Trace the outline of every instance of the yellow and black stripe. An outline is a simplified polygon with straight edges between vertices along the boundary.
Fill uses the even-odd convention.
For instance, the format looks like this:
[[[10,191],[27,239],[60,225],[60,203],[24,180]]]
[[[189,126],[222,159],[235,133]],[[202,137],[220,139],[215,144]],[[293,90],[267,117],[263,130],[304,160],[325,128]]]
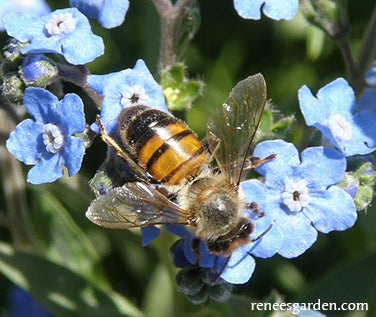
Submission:
[[[187,126],[184,122],[165,112],[145,106],[135,106],[124,109],[121,114],[119,120],[119,133],[125,146],[138,165],[145,169],[157,182],[164,183],[170,185],[178,184],[196,175],[208,161],[208,154],[196,136]]]

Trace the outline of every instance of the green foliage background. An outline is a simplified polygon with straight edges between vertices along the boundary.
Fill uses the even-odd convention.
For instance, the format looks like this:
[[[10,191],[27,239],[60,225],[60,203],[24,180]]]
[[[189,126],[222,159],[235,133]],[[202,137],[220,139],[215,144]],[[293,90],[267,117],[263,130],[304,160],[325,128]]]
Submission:
[[[323,302],[369,302],[370,312],[322,312],[330,316],[376,316],[376,209],[372,207],[360,214],[356,226],[346,231],[319,235],[317,243],[302,256],[291,260],[276,256],[270,259],[257,259],[255,274],[248,284],[236,286],[232,297],[226,304],[210,303],[204,306],[194,306],[175,290],[174,277],[176,270],[171,263],[168,247],[176,239],[166,232],[148,247],[142,248],[139,231],[113,231],[96,227],[85,218],[84,214],[93,196],[86,184],[105,157],[105,147],[98,139],[87,153],[80,176],[48,185],[23,187],[11,171],[22,168],[24,176],[28,169],[10,158],[4,149],[1,150],[1,212],[14,213],[14,202],[25,193],[32,241],[22,241],[22,228],[15,228],[23,222],[15,216],[12,231],[0,225],[0,314],[5,314],[6,291],[13,282],[27,289],[56,316],[181,316],[267,316],[250,310],[250,302],[282,299],[288,302],[315,302],[319,299]],[[261,21],[244,20],[236,14],[231,0],[207,1],[200,1],[201,25],[195,37],[186,50],[183,59],[190,77],[202,79],[206,85],[203,95],[196,100],[192,108],[175,114],[185,119],[194,131],[203,137],[207,118],[211,110],[221,104],[233,86],[240,80],[251,74],[262,72],[268,85],[268,96],[283,115],[295,114],[296,120],[290,137],[297,147],[305,145],[307,130],[298,108],[297,91],[304,83],[314,91],[338,77],[346,77],[344,63],[337,47],[303,19],[300,14],[291,22],[277,22],[264,17]],[[104,38],[106,53],[88,66],[92,73],[101,74],[132,67],[138,58],[143,59],[158,78],[159,21],[154,8],[150,0],[131,1],[125,22],[121,27],[107,31],[92,21],[93,31]],[[349,0],[352,48],[356,54],[374,4],[373,0],[355,1]],[[53,9],[67,7],[69,1],[48,1]],[[88,120],[94,119],[94,107],[87,106]],[[14,236],[15,231],[21,234],[21,240]],[[2,43],[6,40],[5,34],[1,34]],[[77,88],[68,86],[66,90],[71,91]],[[14,190],[9,200],[9,190]]]

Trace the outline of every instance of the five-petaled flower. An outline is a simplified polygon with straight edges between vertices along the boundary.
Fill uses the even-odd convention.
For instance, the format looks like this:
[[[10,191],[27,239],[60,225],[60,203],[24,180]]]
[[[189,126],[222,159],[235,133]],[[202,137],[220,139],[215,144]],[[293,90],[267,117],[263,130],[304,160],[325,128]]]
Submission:
[[[10,135],[6,143],[7,149],[19,160],[29,165],[35,165],[28,173],[28,182],[35,184],[39,184],[52,182],[61,177],[63,174],[62,166],[66,167],[69,176],[76,174],[80,168],[85,150],[83,140],[73,135],[84,132],[85,126],[85,119],[83,111],[83,104],[80,98],[74,94],[67,94],[60,102],[55,95],[44,89],[40,88],[30,87],[25,90],[24,101],[24,105],[27,111],[35,120],[27,119],[21,122]]]
[[[299,255],[306,251],[316,240],[318,231],[325,233],[335,230],[344,230],[352,226],[357,218],[356,208],[351,196],[341,188],[335,185],[343,179],[346,168],[346,160],[343,154],[332,148],[318,147],[307,148],[300,155],[294,145],[281,140],[260,142],[255,148],[254,155],[258,157],[265,157],[272,154],[276,154],[276,158],[258,167],[257,171],[265,177],[265,184],[268,189],[266,196],[266,211],[268,216],[274,219],[274,224],[283,234],[283,241],[278,253],[285,257],[291,258]]]
[[[357,105],[354,92],[345,79],[339,78],[319,90],[317,94],[317,98],[313,96],[308,87],[304,86],[299,90],[299,101],[301,110],[308,126],[313,126],[320,130],[330,141],[334,146],[347,156],[359,154],[361,155],[373,152],[376,148],[376,113],[368,109],[362,109],[357,112]]]
[[[287,0],[283,1],[267,0],[234,0],[234,6],[237,12],[242,18],[258,20],[261,18],[261,9],[265,15],[272,19],[277,20],[283,19],[290,20],[294,17],[298,9],[299,4],[299,0]]]
[[[11,36],[24,43],[29,43],[20,51],[24,54],[29,53],[53,53],[62,54],[68,62],[75,65],[84,64],[92,61],[99,56],[103,54],[104,48],[102,38],[92,33],[90,25],[86,17],[75,8],[57,10],[43,17],[33,18],[27,15],[18,14],[14,12],[6,14],[3,19],[6,31]]]
[[[111,0],[113,1],[97,0],[88,1],[86,0],[70,0],[70,5],[77,8],[84,14],[89,18],[97,19],[100,24],[106,29],[113,28],[119,26],[123,23],[124,19],[129,7],[129,0]]]
[[[167,226],[168,230],[184,238],[184,243],[183,252],[176,253],[174,261],[177,263],[188,263],[193,266],[198,265],[204,268],[212,268],[217,274],[221,274],[221,278],[230,283],[237,284],[242,284],[247,282],[251,277],[255,268],[255,261],[253,256],[264,258],[272,257],[280,248],[283,240],[283,236],[278,226],[274,226],[273,221],[269,214],[259,215],[250,210],[243,210],[254,224],[255,229],[251,236],[250,242],[235,249],[229,259],[222,256],[215,256],[209,253],[204,242],[201,242],[199,246],[199,252],[195,252],[192,248],[194,236],[187,230],[178,226]],[[247,203],[256,203],[261,211],[266,211],[267,205],[265,194],[266,190],[265,185],[256,179],[243,181],[241,184],[241,191],[244,195],[244,198]],[[199,259],[196,255],[199,254]]]
[[[165,104],[164,97],[162,89],[154,79],[143,60],[138,60],[133,69],[127,69],[117,72],[104,75],[88,75],[88,86],[96,92],[104,97],[101,109],[101,120],[108,133],[111,135],[115,132],[117,125],[117,119],[120,113],[123,108],[140,104],[147,105],[163,111],[167,111]],[[99,132],[99,128],[95,122],[91,127],[95,132]]]

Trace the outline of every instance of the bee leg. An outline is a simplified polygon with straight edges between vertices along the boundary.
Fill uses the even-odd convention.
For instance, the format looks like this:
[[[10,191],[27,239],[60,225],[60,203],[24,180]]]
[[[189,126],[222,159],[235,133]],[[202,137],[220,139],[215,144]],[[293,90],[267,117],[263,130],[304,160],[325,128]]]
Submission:
[[[200,245],[201,239],[197,238],[194,238],[192,241],[191,248],[194,253],[196,257],[196,263],[195,265],[199,266],[200,262],[201,253],[200,250]]]
[[[260,216],[260,217],[264,216],[264,212],[261,209],[258,203],[256,202],[251,202],[246,204],[246,208],[251,210],[254,213]]]
[[[210,155],[214,155],[214,154],[219,147],[220,143],[220,141],[217,137],[213,136],[208,136],[201,141],[203,147]]]
[[[275,158],[276,156],[276,154],[272,154],[264,158],[257,157],[251,156],[249,160],[249,164],[248,168],[252,168],[252,169],[256,168],[269,161]]]
[[[268,228],[263,232],[255,238],[251,239],[251,242],[255,242],[259,240],[263,237],[272,229],[273,225],[274,224],[270,224]]]
[[[221,277],[221,276],[225,270],[228,265],[229,262],[231,258],[231,255],[227,257],[224,264],[223,265],[220,270],[217,274],[216,278],[214,279],[213,284],[216,284],[219,280]]]
[[[101,132],[101,137],[102,139],[105,143],[116,151],[117,155],[121,157],[131,168],[134,172],[135,174],[134,176],[138,179],[144,181],[149,181],[148,177],[146,176],[144,171],[142,170],[138,164],[136,164],[129,154],[128,154],[116,140],[109,135],[105,129],[104,125],[102,123],[99,115],[97,115],[96,120],[100,128]]]

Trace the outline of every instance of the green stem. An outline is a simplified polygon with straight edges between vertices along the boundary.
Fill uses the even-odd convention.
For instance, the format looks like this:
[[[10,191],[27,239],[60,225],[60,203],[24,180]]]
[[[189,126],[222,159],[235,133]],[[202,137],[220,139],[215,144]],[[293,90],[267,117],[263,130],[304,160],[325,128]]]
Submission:
[[[180,24],[185,14],[192,6],[196,0],[179,0],[173,5],[170,0],[152,0],[153,3],[159,15],[160,19],[160,47],[159,66],[161,70],[167,67],[176,63],[178,54],[177,49],[177,34],[179,31]]]
[[[34,246],[34,239],[31,227],[31,221],[30,212],[28,207],[26,198],[24,177],[22,171],[21,164],[6,150],[4,146],[0,146],[0,167],[2,171],[3,185],[4,194],[8,213],[6,218],[8,227],[11,233],[14,244],[17,247],[24,250],[31,250]]]
[[[365,73],[369,68],[373,62],[375,58],[376,48],[376,4],[375,6],[372,15],[363,39],[362,45],[357,61],[357,68],[360,75],[363,79]]]

